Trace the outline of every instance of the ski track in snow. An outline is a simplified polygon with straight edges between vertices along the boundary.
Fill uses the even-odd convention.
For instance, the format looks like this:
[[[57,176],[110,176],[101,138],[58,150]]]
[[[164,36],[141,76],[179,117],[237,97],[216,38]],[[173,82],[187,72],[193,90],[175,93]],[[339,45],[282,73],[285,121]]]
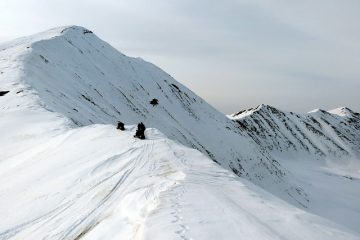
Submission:
[[[90,192],[97,191],[107,184],[106,190],[103,197],[92,203],[90,207],[76,219],[72,223],[68,228],[61,231],[52,236],[57,239],[69,239],[71,235],[74,235],[74,232],[78,232],[82,227],[83,223],[88,222],[85,228],[82,232],[86,231],[91,228],[91,226],[96,225],[99,220],[99,212],[111,205],[114,200],[119,198],[120,190],[129,177],[137,168],[140,170],[145,170],[145,175],[150,175],[156,173],[157,166],[156,161],[150,164],[146,159],[151,159],[151,155],[153,151],[153,147],[154,143],[150,140],[142,142],[136,141],[131,148],[122,153],[104,160],[101,164],[97,165],[90,173],[95,174],[102,170],[99,168],[107,169],[103,166],[120,159],[124,155],[133,159],[120,168],[113,172],[106,174],[98,179],[85,190],[75,195],[75,198],[69,199],[64,199],[60,206],[50,210],[42,216],[33,219],[7,230],[0,232],[0,239],[8,239],[22,232],[28,232],[33,231],[33,229],[47,225],[51,228],[56,228],[56,221],[70,215],[70,212],[74,210],[76,207],[77,202],[89,195]],[[149,198],[151,194],[151,187],[145,192],[145,198]]]

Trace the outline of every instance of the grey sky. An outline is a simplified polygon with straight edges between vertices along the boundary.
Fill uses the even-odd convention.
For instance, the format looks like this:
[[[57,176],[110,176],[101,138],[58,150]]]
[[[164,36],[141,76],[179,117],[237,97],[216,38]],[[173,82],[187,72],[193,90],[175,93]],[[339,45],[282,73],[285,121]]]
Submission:
[[[108,42],[125,54],[132,56],[139,56],[159,66],[223,112],[230,113],[262,103],[270,104],[285,110],[305,112],[315,108],[329,109],[341,106],[347,106],[360,112],[360,0],[225,0],[221,1],[209,0],[154,0],[150,1],[142,0],[104,0],[100,1],[90,0],[0,0],[0,41],[10,40],[16,37],[27,35],[57,26],[68,25],[81,25],[94,31],[99,37]]]

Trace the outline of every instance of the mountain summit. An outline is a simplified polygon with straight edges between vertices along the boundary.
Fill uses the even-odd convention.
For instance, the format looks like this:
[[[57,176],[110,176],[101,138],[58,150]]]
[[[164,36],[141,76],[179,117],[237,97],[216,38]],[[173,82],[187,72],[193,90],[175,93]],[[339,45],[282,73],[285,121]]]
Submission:
[[[57,28],[32,36],[19,39],[1,46],[2,55],[11,55],[14,61],[4,63],[3,69],[10,68],[11,72],[5,70],[2,76],[12,87],[12,93],[21,91],[21,96],[25,97],[31,95],[31,99],[37,98],[36,103],[51,111],[59,113],[65,116],[78,126],[84,126],[92,124],[114,124],[119,120],[127,124],[134,124],[140,122],[144,122],[146,126],[157,128],[168,137],[186,146],[197,149],[222,166],[245,178],[288,201],[302,205],[307,203],[306,195],[293,179],[287,177],[289,173],[276,162],[267,151],[256,144],[246,131],[238,128],[236,124],[159,68],[139,58],[127,57],[105,42],[101,40],[89,30],[81,27],[72,26],[68,27]],[[158,105],[154,106],[149,103],[154,98],[158,100]],[[8,78],[15,74],[20,76],[16,78]]]

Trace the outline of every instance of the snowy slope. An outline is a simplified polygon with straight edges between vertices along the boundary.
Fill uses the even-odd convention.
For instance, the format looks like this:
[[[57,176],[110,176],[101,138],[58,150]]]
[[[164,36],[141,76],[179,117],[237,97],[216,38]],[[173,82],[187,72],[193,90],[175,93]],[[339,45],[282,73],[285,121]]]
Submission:
[[[229,117],[237,123],[239,128],[246,130],[256,143],[268,149],[272,156],[296,178],[302,181],[302,187],[308,195],[307,210],[359,231],[360,227],[360,152],[360,114],[344,107],[328,111],[317,109],[305,114],[298,114],[291,112],[285,112],[267,105],[261,105],[256,108],[240,112]]]
[[[38,105],[65,116],[78,126],[84,126],[96,123],[105,124],[115,124],[119,119],[129,125],[142,121],[146,126],[157,128],[168,137],[186,146],[197,149],[211,158],[222,166],[245,178],[284,199],[295,204],[306,206],[308,200],[306,194],[292,176],[263,148],[256,144],[246,131],[239,129],[235,123],[209,105],[162,70],[151,64],[139,58],[132,58],[125,56],[97,37],[88,30],[80,27],[67,27],[53,29],[36,35],[19,39],[0,46],[0,62],[2,89],[11,91],[8,95],[16,95],[20,97],[31,97],[34,105]],[[159,99],[159,105],[154,107],[148,103],[153,98]]]
[[[62,115],[47,110],[40,106],[36,95],[23,95],[10,92],[0,98],[0,126],[2,130],[0,137],[0,239],[108,239],[257,239],[261,240],[288,239],[359,239],[360,234],[304,211],[279,199],[247,181],[224,169],[196,150],[185,147],[167,138],[156,129],[146,129],[147,140],[140,140],[133,138],[134,126],[126,126],[126,131],[117,131],[113,125],[105,125],[95,124],[76,128],[69,119]]]
[[[285,112],[267,105],[261,105],[256,108],[244,111],[231,115],[230,118],[235,120],[239,124],[239,128],[247,130],[248,134],[259,144],[278,154],[306,154],[320,158],[325,157],[333,159],[337,159],[360,158],[360,115],[347,108],[340,108],[328,112],[319,109],[311,111],[307,114],[298,114],[291,112]]]

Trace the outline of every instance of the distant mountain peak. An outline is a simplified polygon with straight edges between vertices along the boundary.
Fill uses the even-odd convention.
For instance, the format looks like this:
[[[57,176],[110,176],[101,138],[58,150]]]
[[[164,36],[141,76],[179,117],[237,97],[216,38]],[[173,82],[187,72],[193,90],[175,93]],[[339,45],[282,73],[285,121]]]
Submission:
[[[327,112],[341,116],[352,116],[355,112],[349,108],[347,107],[338,107],[340,108],[333,109]]]
[[[241,118],[249,115],[259,113],[257,112],[264,113],[276,114],[281,112],[282,111],[270,105],[265,104],[261,104],[257,106],[258,107],[247,109],[248,110],[243,110],[236,113],[230,115],[231,118]]]
[[[305,153],[309,155],[322,158],[327,157],[339,159],[347,159],[360,154],[360,148],[359,139],[360,119],[359,114],[346,107],[338,108],[330,111],[326,111],[321,109],[315,109],[306,114],[298,114],[291,112],[286,112],[265,104],[261,104],[255,108],[250,109],[228,116],[239,124],[239,128],[245,130],[260,146],[267,146],[270,151],[278,151],[277,155],[290,152],[294,155],[301,155]],[[350,118],[345,120],[336,116],[345,116]]]

